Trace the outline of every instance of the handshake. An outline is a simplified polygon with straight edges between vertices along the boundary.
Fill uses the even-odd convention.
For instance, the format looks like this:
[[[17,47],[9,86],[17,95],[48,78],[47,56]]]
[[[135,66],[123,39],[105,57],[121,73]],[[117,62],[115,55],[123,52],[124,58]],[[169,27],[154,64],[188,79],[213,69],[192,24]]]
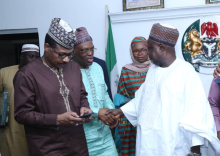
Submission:
[[[102,123],[107,125],[111,128],[113,128],[117,126],[118,122],[118,118],[122,115],[123,115],[123,111],[122,113],[121,109],[114,109],[103,108],[99,109],[98,115],[99,119],[103,122]]]

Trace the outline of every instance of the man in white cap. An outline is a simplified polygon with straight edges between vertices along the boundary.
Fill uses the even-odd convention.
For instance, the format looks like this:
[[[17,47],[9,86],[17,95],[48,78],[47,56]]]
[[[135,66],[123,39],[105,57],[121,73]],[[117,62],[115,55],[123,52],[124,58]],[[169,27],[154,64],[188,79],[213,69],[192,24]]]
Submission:
[[[8,92],[8,101],[10,106],[9,117],[9,124],[5,127],[0,129],[0,152],[2,156],[29,156],[28,149],[25,134],[23,125],[18,124],[15,120],[14,117],[14,94],[13,79],[17,71],[30,62],[34,60],[39,57],[39,47],[33,44],[26,44],[22,46],[22,49],[20,57],[20,64],[4,68],[3,67],[0,71],[0,101],[0,105],[2,105],[3,101],[3,92]]]
[[[43,57],[32,62],[20,70],[16,75],[14,79],[15,97],[15,118],[20,124],[24,124],[29,150],[30,156],[88,156],[88,149],[82,123],[85,122],[89,122],[92,118],[92,116],[83,119],[78,116],[92,112],[90,109],[87,98],[87,93],[83,84],[81,72],[78,64],[73,61],[69,62],[73,55],[73,50],[75,39],[75,31],[63,20],[59,18],[54,18],[46,35],[45,40]]]
[[[157,23],[152,26],[148,41],[148,48],[149,56],[154,65],[151,66],[149,70],[145,81],[135,94],[135,98],[125,105],[120,109],[107,112],[106,115],[110,112],[116,115],[124,114],[131,123],[132,125],[137,127],[136,156],[187,156],[188,154],[192,156],[201,156],[200,150],[200,146],[206,146],[209,141],[216,151],[218,153],[220,153],[220,143],[217,137],[215,125],[210,106],[209,104],[200,79],[191,64],[177,58],[175,52],[175,47],[179,34],[178,30],[169,26]]]

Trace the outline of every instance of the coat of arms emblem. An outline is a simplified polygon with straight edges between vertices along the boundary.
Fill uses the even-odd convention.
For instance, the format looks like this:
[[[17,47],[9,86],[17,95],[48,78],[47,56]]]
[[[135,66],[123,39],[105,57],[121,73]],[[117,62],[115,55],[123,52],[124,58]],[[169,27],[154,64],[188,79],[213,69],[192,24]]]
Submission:
[[[196,20],[193,24],[190,25],[184,34],[182,41],[182,49],[183,55],[185,60],[192,64],[196,70],[197,71],[201,73],[210,74],[213,72],[213,69],[210,72],[206,69],[205,72],[201,72],[201,68],[210,68],[214,68],[219,64],[220,60],[220,40],[218,24],[216,22]]]

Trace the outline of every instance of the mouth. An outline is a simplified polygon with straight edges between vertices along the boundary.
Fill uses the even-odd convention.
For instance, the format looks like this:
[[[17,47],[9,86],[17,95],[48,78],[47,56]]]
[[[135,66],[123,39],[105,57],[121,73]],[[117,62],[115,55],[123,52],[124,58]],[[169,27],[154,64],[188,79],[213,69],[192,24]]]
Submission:
[[[68,63],[59,63],[58,65],[63,67],[64,66]]]
[[[138,57],[138,60],[143,60],[143,57]]]
[[[92,63],[93,63],[93,58],[89,58],[88,57],[87,62]]]

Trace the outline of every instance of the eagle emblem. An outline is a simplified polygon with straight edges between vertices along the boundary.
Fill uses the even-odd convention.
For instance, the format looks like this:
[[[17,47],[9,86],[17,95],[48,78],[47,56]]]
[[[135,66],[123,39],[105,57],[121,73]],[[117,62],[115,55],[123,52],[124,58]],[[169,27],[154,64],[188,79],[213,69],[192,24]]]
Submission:
[[[202,36],[206,31],[207,38],[210,38],[218,36],[218,27],[216,23],[208,22],[207,23],[203,23],[201,26],[201,30]]]
[[[205,21],[197,20],[187,28],[186,32],[184,34],[182,41],[182,50],[184,59],[190,63],[194,66],[195,70],[201,73],[201,69],[206,68],[214,68],[219,64],[220,60],[220,39],[218,30],[219,30],[220,23],[216,22]],[[208,73],[204,73],[207,74],[212,74],[213,70],[213,69]],[[209,70],[205,70],[203,71],[207,71]],[[201,21],[202,24],[200,24]]]

